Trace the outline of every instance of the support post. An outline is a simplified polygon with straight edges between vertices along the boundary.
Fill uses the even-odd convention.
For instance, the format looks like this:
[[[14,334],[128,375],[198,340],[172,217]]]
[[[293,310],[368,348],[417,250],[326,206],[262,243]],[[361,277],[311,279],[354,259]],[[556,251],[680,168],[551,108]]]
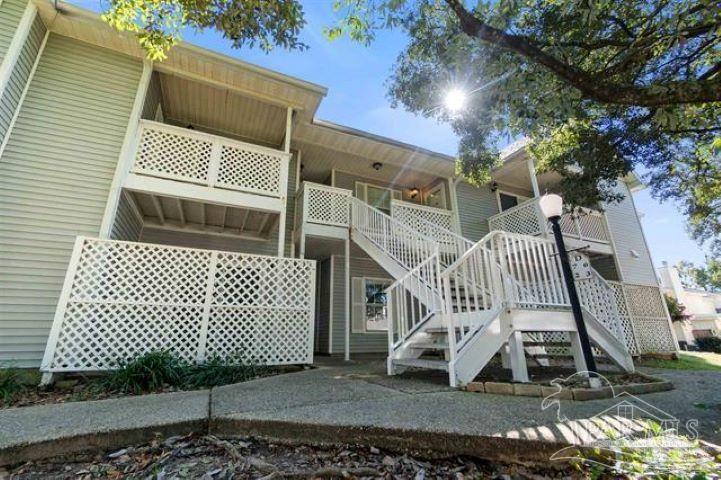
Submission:
[[[539,186],[535,171],[535,167],[534,162],[532,158],[527,158],[527,165],[531,182],[532,188],[534,195],[534,197],[539,198],[541,195]]]
[[[345,344],[344,359],[349,362],[350,358],[350,334],[351,326],[350,287],[350,240],[346,238],[345,243],[345,272],[344,270],[345,278],[344,277],[345,285],[345,337]]]
[[[514,381],[519,382],[528,383],[529,379],[523,344],[522,332],[516,330],[511,335],[508,342],[509,348],[510,360],[513,378]]]

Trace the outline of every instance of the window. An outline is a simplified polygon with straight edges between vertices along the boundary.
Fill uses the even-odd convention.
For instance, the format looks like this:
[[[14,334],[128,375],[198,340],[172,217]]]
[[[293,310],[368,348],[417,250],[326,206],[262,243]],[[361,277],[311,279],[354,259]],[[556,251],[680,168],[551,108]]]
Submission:
[[[402,191],[360,182],[356,182],[356,197],[385,213],[390,214],[391,203],[391,199],[402,200]]]
[[[444,182],[440,182],[430,189],[428,191],[425,196],[424,203],[428,206],[444,209],[446,208],[446,203],[445,186]]]
[[[499,210],[502,212],[514,207],[529,199],[526,197],[505,192],[498,190],[497,195]]]
[[[352,302],[353,306],[352,317],[352,333],[359,333],[386,332],[388,329],[387,306],[387,297],[384,290],[389,287],[392,282],[388,279],[361,277],[354,277],[352,280]]]

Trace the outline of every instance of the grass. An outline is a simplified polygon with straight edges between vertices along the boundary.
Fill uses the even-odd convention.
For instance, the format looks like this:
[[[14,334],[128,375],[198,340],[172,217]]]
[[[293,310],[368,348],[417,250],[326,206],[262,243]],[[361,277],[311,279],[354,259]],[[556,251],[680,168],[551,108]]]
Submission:
[[[672,369],[677,370],[704,370],[721,371],[721,354],[706,352],[679,352],[677,360],[654,358],[642,358],[638,363],[642,366],[646,367]]]
[[[21,373],[18,369],[12,368],[7,368],[0,370],[0,403],[10,403],[14,398],[18,394],[25,389],[25,385],[21,382]]]

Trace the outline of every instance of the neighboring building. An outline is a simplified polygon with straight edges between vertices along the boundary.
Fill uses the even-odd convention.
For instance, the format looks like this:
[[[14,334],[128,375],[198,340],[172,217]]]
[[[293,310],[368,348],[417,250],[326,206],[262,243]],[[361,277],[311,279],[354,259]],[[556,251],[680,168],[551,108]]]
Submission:
[[[710,292],[696,288],[689,288],[683,285],[678,268],[663,262],[663,266],[657,269],[660,284],[665,294],[677,299],[679,303],[685,307],[684,313],[690,317],[685,322],[674,322],[674,328],[678,339],[681,345],[694,345],[697,338],[712,336],[721,336],[721,292]]]
[[[547,224],[538,207],[538,196],[557,187],[559,178],[551,174],[537,176],[521,145],[508,149],[491,185],[475,186],[456,176],[453,157],[314,118],[327,89],[187,44],[174,47],[164,63],[147,62],[134,36],[115,33],[97,15],[60,2],[5,0],[0,5],[0,181],[1,192],[0,360],[51,372],[108,369],[116,359],[152,349],[172,348],[190,361],[234,353],[265,363],[311,363],[315,354],[345,355],[388,352],[390,371],[410,365],[450,370],[453,385],[467,381],[499,350],[508,355],[516,379],[525,379],[525,354],[549,354],[549,341],[559,356],[577,348],[576,333]],[[593,342],[622,368],[633,369],[628,353],[675,350],[675,342],[631,195],[639,182],[631,175],[616,186],[626,196],[623,202],[563,217],[563,229],[570,247],[587,247],[584,253],[574,252],[579,288]],[[429,352],[440,352],[445,360],[427,359]]]

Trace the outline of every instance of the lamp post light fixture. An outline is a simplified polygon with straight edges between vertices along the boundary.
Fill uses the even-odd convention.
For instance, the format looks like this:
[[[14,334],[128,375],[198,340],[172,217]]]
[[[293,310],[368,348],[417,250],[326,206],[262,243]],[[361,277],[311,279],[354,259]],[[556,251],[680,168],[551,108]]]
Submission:
[[[596,375],[590,378],[591,386],[600,386],[597,376],[597,369],[586,327],[583,319],[581,307],[568,255],[560,225],[560,220],[563,208],[563,199],[557,194],[546,194],[540,198],[539,206],[544,216],[551,224],[561,264],[563,275],[567,289],[574,319],[576,324],[579,340],[587,371]]]

